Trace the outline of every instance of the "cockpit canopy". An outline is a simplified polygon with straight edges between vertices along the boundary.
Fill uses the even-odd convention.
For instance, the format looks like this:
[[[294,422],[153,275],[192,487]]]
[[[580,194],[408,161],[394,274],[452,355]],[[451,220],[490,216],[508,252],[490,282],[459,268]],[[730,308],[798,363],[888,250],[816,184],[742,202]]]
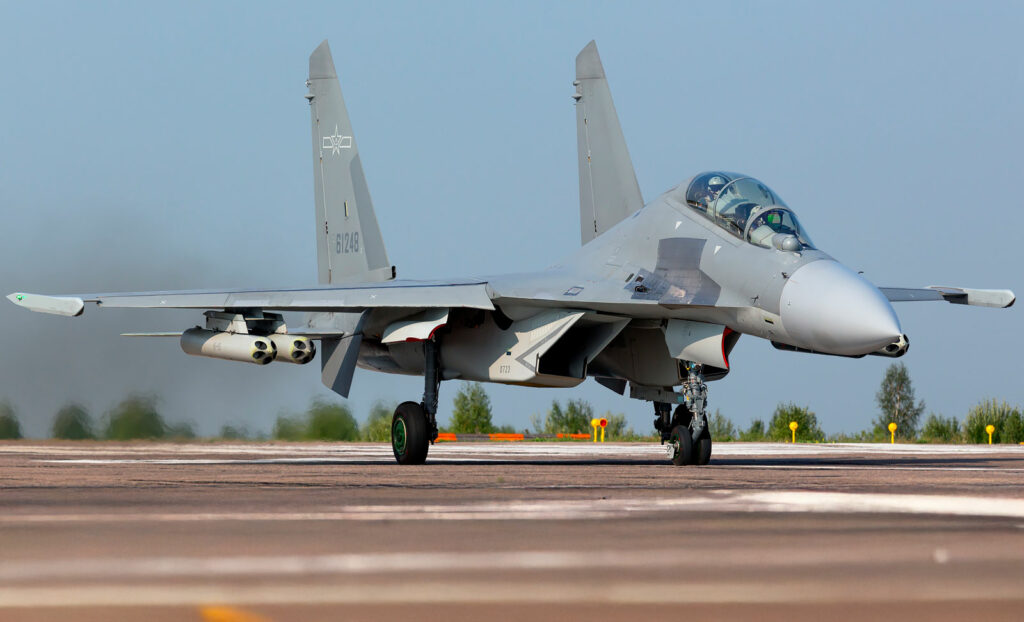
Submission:
[[[813,248],[813,244],[800,225],[795,215],[778,196],[763,183],[755,179],[741,174],[724,172],[706,172],[694,177],[686,190],[686,204],[732,234],[756,245],[794,251]]]

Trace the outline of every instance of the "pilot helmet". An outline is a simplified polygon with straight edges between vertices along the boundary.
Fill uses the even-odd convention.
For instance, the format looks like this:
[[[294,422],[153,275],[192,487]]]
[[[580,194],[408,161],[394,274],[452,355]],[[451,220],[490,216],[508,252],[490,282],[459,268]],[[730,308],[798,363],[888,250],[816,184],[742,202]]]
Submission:
[[[707,181],[707,185],[708,189],[713,193],[717,194],[727,183],[724,177],[718,175],[714,175]]]

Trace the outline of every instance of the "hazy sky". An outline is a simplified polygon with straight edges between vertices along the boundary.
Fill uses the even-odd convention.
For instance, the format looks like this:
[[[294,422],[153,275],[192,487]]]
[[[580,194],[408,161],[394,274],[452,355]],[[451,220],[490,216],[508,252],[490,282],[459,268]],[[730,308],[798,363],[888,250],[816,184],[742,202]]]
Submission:
[[[573,92],[574,56],[590,39],[597,40],[644,196],[648,200],[703,169],[737,170],[761,178],[793,207],[818,246],[880,285],[1007,287],[1023,292],[1024,195],[1016,190],[1024,178],[1024,3],[762,2],[324,3],[27,3],[0,3],[0,293],[22,290],[49,293],[314,284],[316,279],[309,111],[304,96],[309,52],[329,38],[390,258],[403,278],[471,276],[544,268],[579,247],[578,192]],[[130,391],[157,392],[169,420],[191,420],[206,434],[229,422],[267,431],[279,411],[304,409],[313,395],[332,395],[320,384],[319,365],[259,367],[185,356],[174,340],[122,339],[120,331],[180,330],[202,322],[201,313],[87,309],[84,317],[70,319],[31,314],[0,300],[0,396],[15,403],[28,435],[43,435],[59,405],[74,397],[99,415]],[[984,396],[1024,403],[1018,363],[1023,347],[1021,308],[1000,311],[935,303],[905,303],[896,307],[913,346],[903,359],[928,410],[959,416]],[[734,349],[732,374],[711,386],[710,404],[740,424],[768,416],[779,401],[795,401],[817,412],[827,432],[862,430],[875,415],[874,394],[889,359],[856,360],[784,353],[748,335]],[[489,387],[497,422],[525,426],[554,399],[585,397],[600,411],[626,412],[634,427],[650,430],[650,405],[618,396],[590,380],[574,390]],[[361,419],[374,399],[419,400],[422,380],[358,370],[351,405]],[[457,382],[442,386],[441,417],[447,419]]]

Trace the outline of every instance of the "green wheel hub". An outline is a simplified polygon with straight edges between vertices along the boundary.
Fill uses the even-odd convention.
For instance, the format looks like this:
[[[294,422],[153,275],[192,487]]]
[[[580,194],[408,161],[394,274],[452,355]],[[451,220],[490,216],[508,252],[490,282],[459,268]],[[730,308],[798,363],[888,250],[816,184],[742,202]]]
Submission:
[[[419,465],[424,463],[429,449],[429,421],[421,405],[413,402],[404,402],[397,407],[392,419],[391,432],[391,440],[393,452],[398,463],[404,465]]]
[[[405,454],[407,446],[407,434],[405,421],[400,418],[397,418],[393,425],[392,432],[392,442],[394,450],[397,454]]]

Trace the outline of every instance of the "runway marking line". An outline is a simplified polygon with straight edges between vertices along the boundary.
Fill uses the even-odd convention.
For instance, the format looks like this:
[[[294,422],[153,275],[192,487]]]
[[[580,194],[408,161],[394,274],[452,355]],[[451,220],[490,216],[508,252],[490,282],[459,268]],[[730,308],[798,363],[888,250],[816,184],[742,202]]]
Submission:
[[[791,512],[850,514],[919,514],[1024,519],[1024,499],[1017,498],[940,495],[841,493],[810,491],[752,491],[716,490],[705,494],[680,497],[481,502],[461,504],[357,505],[335,507],[321,511],[291,512],[130,513],[62,514],[0,514],[0,524],[65,523],[86,522],[107,523],[132,522],[270,521],[334,521],[439,520],[477,521],[486,520],[590,520],[624,518],[645,514],[694,511],[713,512],[755,512],[768,513]]]
[[[326,443],[206,444],[185,444],[153,443],[122,445],[105,443],[75,446],[63,444],[47,445],[29,445],[20,443],[0,443],[0,454],[58,456],[62,455],[191,454],[219,454],[337,456],[371,455],[389,458],[391,453],[389,444]],[[818,456],[871,455],[875,456],[924,455],[1005,455],[1024,456],[1024,445],[924,445],[846,444],[722,443],[716,443],[713,454],[718,457],[749,456]],[[663,448],[655,443],[620,444],[614,443],[599,444],[570,442],[560,443],[525,443],[501,444],[461,443],[437,445],[431,455],[444,456],[488,455],[602,457],[614,456],[651,458],[663,456]]]
[[[238,606],[252,605],[397,604],[556,604],[595,603],[628,604],[824,603],[851,602],[849,587],[830,580],[794,582],[781,578],[775,581],[617,581],[586,584],[568,581],[521,582],[485,581],[409,581],[398,586],[394,583],[344,583],[285,585],[243,585],[191,584],[141,585],[134,583],[107,585],[90,584],[38,587],[0,587],[0,608],[15,609],[51,607],[73,608],[94,607],[194,606],[209,602],[223,602]],[[989,584],[980,588],[967,580],[931,584],[909,593],[883,583],[869,585],[856,599],[856,603],[987,601],[1022,602],[1018,584]]]
[[[571,570],[593,568],[626,569],[663,569],[688,566],[698,557],[703,568],[741,568],[755,562],[761,567],[783,569],[835,566],[870,566],[882,563],[939,563],[1020,562],[1021,553],[1001,547],[982,552],[964,548],[954,555],[945,549],[921,550],[895,550],[878,545],[840,551],[809,549],[782,552],[769,550],[724,550],[710,546],[684,549],[619,550],[587,551],[569,550],[373,553],[198,557],[83,558],[7,561],[0,563],[0,577],[6,586],[33,581],[55,582],[59,581],[136,579],[147,580],[166,578],[233,579],[248,577],[305,577],[317,575],[371,575],[501,571]]]

